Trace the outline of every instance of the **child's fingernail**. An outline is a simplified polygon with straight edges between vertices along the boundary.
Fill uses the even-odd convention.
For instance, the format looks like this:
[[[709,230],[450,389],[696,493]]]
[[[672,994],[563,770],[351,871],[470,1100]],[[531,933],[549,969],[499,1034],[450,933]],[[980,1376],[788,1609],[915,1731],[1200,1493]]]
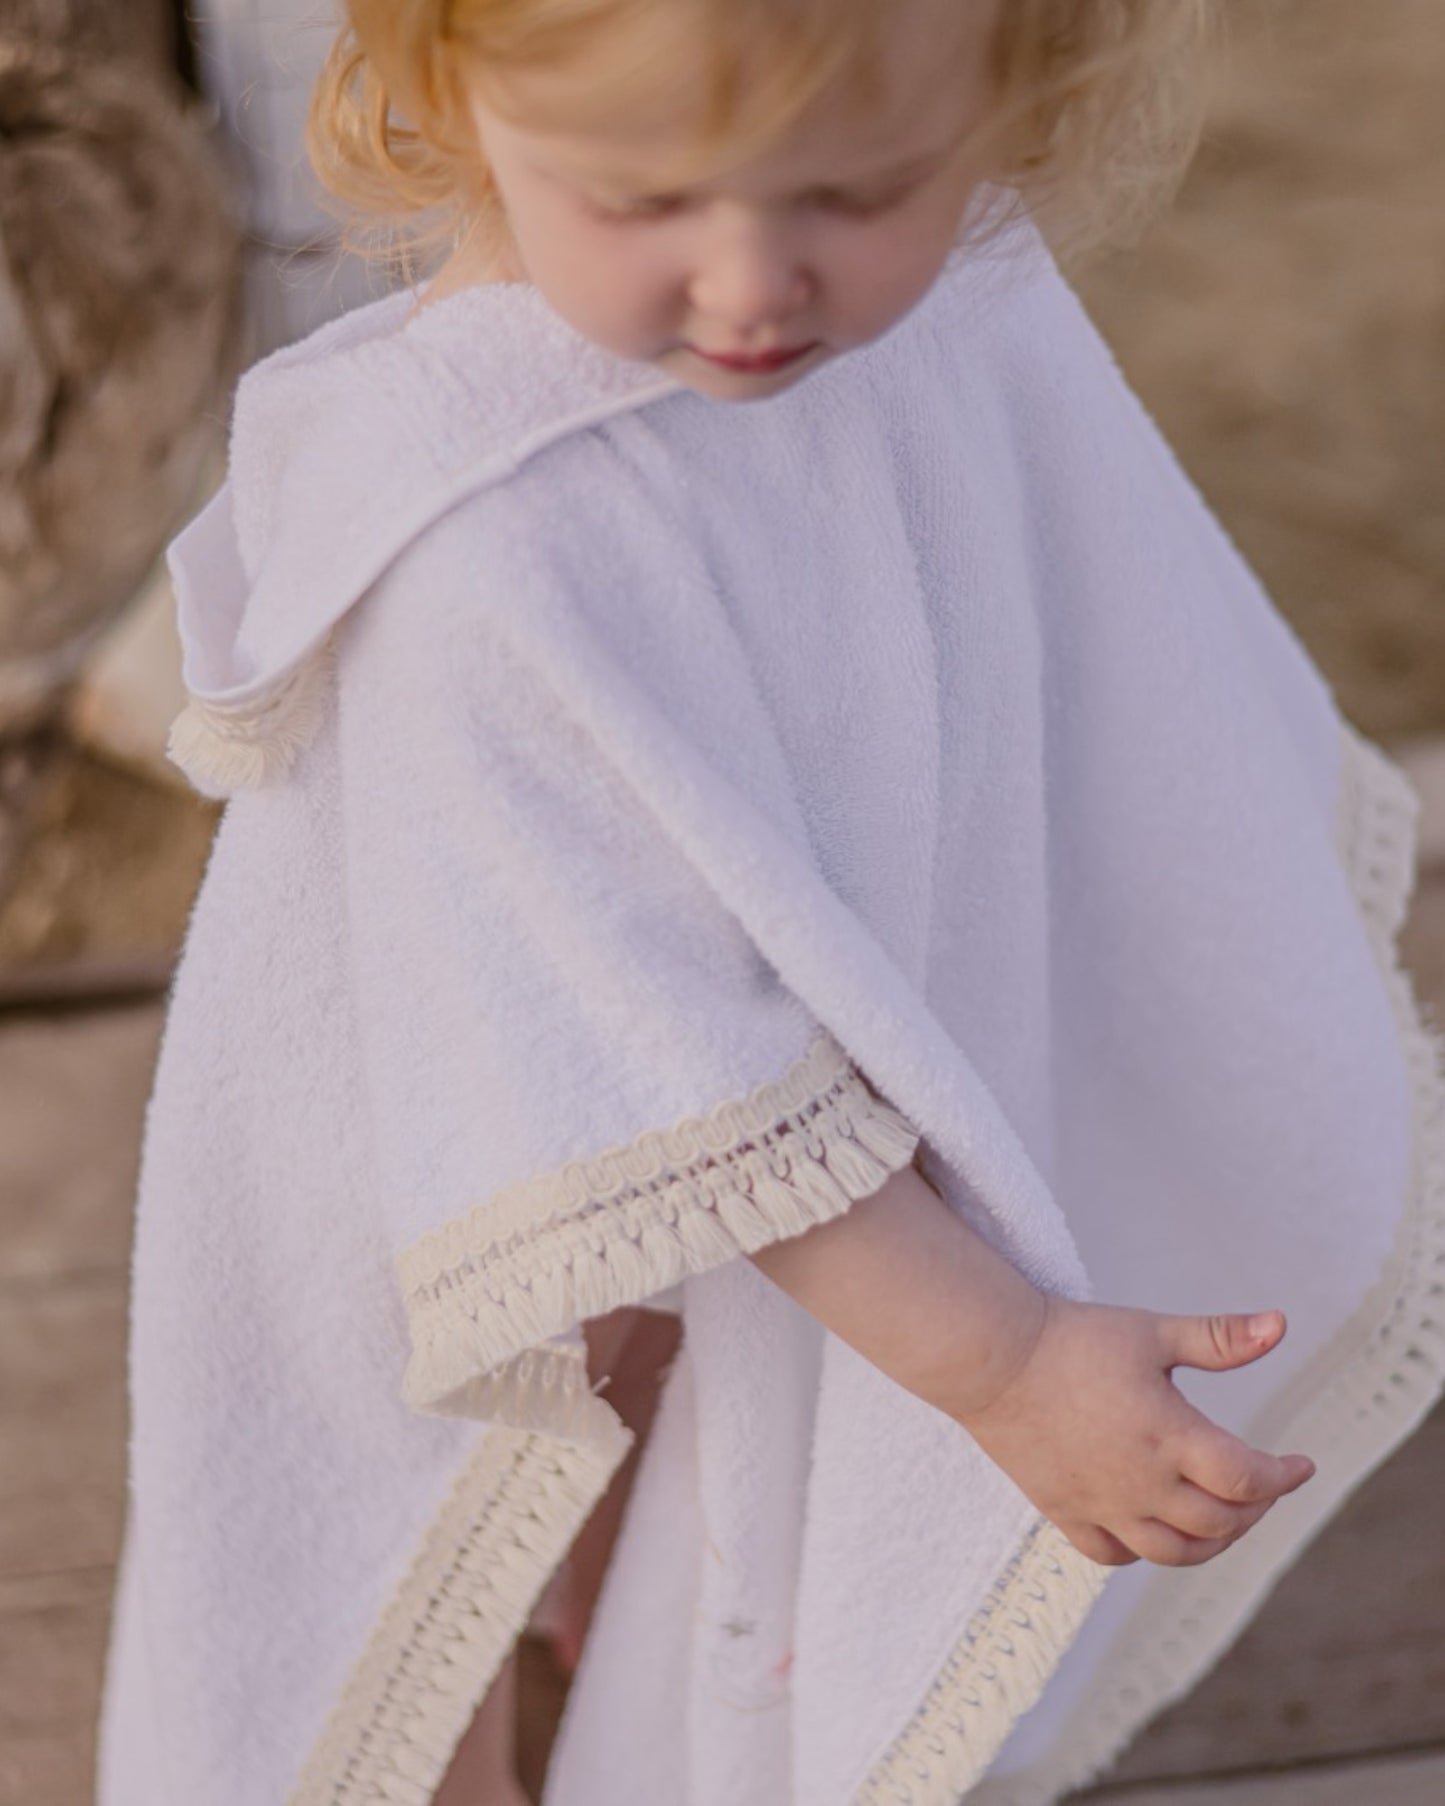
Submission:
[[[1277,1323],[1277,1317],[1273,1312],[1251,1316],[1248,1321],[1248,1331],[1254,1340],[1266,1340],[1274,1333]]]

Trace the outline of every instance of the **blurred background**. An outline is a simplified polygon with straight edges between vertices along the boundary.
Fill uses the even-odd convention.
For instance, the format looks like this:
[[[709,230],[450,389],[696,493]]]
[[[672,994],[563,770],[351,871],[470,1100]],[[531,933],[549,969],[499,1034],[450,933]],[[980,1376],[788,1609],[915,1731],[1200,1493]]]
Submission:
[[[162,549],[221,477],[230,389],[247,362],[379,291],[373,273],[341,255],[299,148],[309,86],[331,30],[327,0],[0,0],[0,1806],[83,1806],[91,1797],[94,1721],[124,1503],[126,1294],[136,1160],[167,985],[218,815],[163,760],[164,737],[182,698]],[[1103,260],[1079,279],[1088,306],[1181,458],[1326,673],[1346,713],[1406,764],[1424,797],[1423,867],[1406,953],[1432,1016],[1445,997],[1445,0],[1226,0],[1229,28],[1206,143],[1177,205],[1136,250]],[[1144,1738],[1104,1790],[1137,1806],[1439,1806],[1445,1794],[1445,1421],[1440,1413],[1359,1492],[1215,1675]],[[563,1685],[541,1645],[524,1646],[525,1778],[536,1789]]]

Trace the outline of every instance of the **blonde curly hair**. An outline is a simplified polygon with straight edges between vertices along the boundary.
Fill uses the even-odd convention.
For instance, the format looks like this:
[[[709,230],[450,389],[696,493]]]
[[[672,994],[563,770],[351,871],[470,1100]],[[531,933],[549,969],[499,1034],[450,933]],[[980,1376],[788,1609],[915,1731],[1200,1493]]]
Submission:
[[[331,47],[312,97],[306,144],[317,173],[342,215],[349,247],[397,261],[405,275],[466,232],[481,233],[495,249],[506,242],[506,220],[469,122],[461,75],[486,87],[503,113],[507,77],[586,57],[596,121],[623,116],[672,69],[671,50],[703,51],[709,100],[697,142],[697,172],[740,160],[780,137],[843,82],[864,102],[876,92],[877,42],[899,0],[345,0],[345,24]],[[1027,205],[1065,258],[1131,239],[1171,194],[1198,141],[1215,0],[998,0],[987,44],[989,112],[968,128],[983,145],[987,180]],[[592,121],[572,116],[531,126],[583,129]],[[988,0],[943,0],[955,8]]]

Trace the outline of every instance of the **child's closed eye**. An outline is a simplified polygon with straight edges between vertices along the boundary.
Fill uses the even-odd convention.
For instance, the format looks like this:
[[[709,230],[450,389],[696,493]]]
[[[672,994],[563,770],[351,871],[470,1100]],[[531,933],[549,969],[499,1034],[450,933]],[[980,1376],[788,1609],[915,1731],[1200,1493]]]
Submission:
[[[916,183],[879,194],[870,194],[838,188],[817,188],[800,197],[798,205],[841,214],[853,218],[870,218],[884,213],[908,199]],[[637,196],[619,200],[588,199],[588,209],[605,218],[617,220],[657,220],[675,216],[697,204],[697,198],[684,193]]]
[[[916,184],[911,184],[903,188],[896,188],[880,193],[871,194],[839,189],[816,189],[810,198],[810,204],[828,211],[838,212],[850,217],[869,218],[886,212],[905,201],[913,191]]]

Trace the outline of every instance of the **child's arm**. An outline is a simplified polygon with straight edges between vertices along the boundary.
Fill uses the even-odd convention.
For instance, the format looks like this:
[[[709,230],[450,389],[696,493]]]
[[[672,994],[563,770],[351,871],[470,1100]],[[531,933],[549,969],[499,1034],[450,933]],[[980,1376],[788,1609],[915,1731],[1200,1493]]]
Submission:
[[[1081,1552],[1102,1563],[1120,1564],[1140,1557],[1168,1565],[1193,1565],[1221,1552],[1315,1471],[1308,1457],[1256,1451],[1194,1410],[1168,1378],[1176,1365],[1225,1370],[1249,1363],[1276,1345],[1285,1331],[1280,1312],[1256,1321],[1244,1316],[1173,1317],[1135,1309],[1076,1303],[1041,1293],[946,1204],[912,1165],[839,1218],[751,1254],[753,1263],[816,1318],[896,1382],[956,1420]]]

